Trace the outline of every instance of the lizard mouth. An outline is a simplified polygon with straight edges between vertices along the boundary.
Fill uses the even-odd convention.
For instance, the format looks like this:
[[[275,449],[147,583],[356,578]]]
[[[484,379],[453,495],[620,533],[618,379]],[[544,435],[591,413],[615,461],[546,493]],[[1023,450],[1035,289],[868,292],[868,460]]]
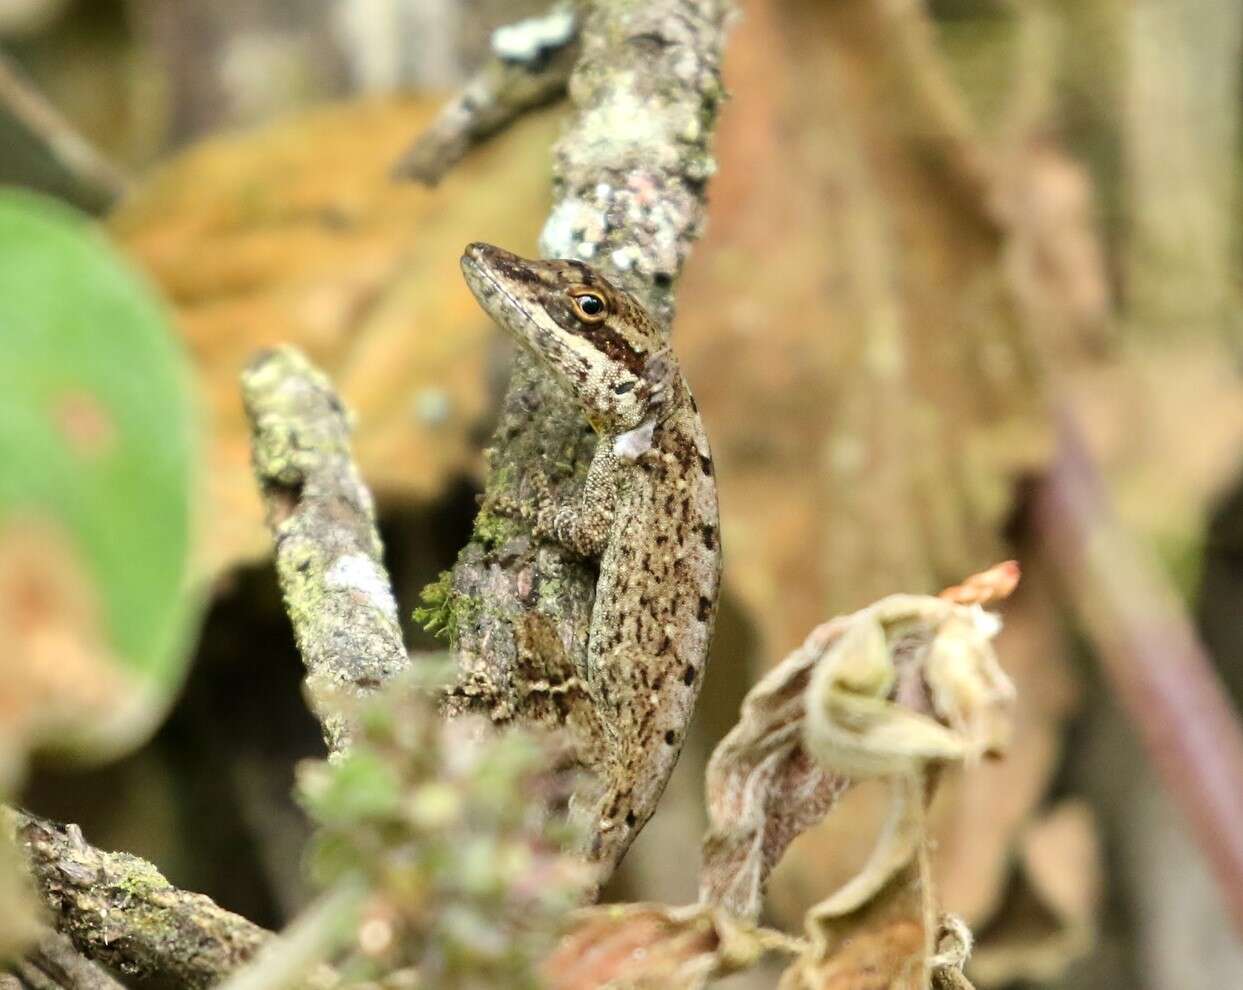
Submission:
[[[497,277],[487,259],[490,246],[481,244],[470,244],[460,262],[466,282],[478,301],[494,320],[512,334],[527,342],[529,335],[521,333],[512,326],[509,318],[515,313],[520,314],[532,332],[538,330],[538,325],[533,317]],[[502,297],[507,305],[500,307],[496,306],[494,300],[496,296]]]

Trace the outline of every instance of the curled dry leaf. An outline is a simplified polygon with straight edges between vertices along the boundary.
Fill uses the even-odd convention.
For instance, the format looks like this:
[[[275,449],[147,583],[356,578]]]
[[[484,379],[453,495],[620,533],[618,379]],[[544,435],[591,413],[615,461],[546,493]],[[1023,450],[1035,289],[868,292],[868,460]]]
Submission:
[[[968,986],[961,969],[970,950],[970,934],[961,923],[937,925],[929,856],[915,854],[928,845],[924,804],[934,772],[947,761],[969,763],[1003,746],[1014,689],[999,667],[990,643],[1000,624],[976,605],[963,605],[940,598],[894,595],[856,614],[813,673],[807,694],[803,745],[823,764],[858,777],[877,775],[890,778],[890,814],[869,861],[857,876],[806,914],[810,948],[782,982],[787,989],[832,987],[921,988]]]
[[[989,640],[1000,630],[1000,620],[978,608],[959,605],[929,596],[892,595],[856,613],[817,666],[809,686],[804,743],[820,764],[852,777],[886,776],[919,772],[931,761],[967,761],[1003,749],[1013,688],[998,664]]]
[[[827,909],[827,901],[808,915],[807,926],[811,939],[801,957],[784,973],[779,990],[973,990],[962,970],[972,953],[973,937],[967,925],[954,915],[936,916],[928,857],[924,855],[903,865],[870,899],[836,913]]]
[[[1008,560],[967,578],[961,584],[949,587],[940,592],[939,597],[960,604],[968,605],[972,604],[985,605],[1008,598],[1017,586],[1022,572],[1017,561]]]
[[[1077,705],[1078,687],[1059,627],[1055,601],[1047,574],[1035,565],[1024,573],[1022,590],[1005,604],[1005,627],[994,642],[1021,701],[1013,710],[1012,735],[1003,761],[985,761],[972,768],[953,769],[939,779],[936,799],[929,813],[937,891],[944,909],[958,914],[979,931],[992,930],[991,920],[1004,901],[1017,850],[1028,823],[1039,814],[1039,807],[1059,764],[1066,725]],[[830,842],[833,837],[817,834],[817,844]]]
[[[815,924],[815,939],[783,975],[779,990],[928,990],[971,990],[961,970],[971,951],[971,932],[954,916],[936,917],[932,906],[926,857],[921,857],[901,869],[872,899],[854,910],[837,917],[822,916]]]
[[[743,923],[721,910],[702,905],[674,908],[663,905],[639,903],[588,908],[573,915],[569,930],[544,965],[544,974],[549,990],[591,990],[604,987],[685,990],[706,986],[707,980],[753,966],[768,950],[792,950],[798,943],[781,933]]]
[[[818,765],[803,748],[801,730],[804,714],[804,697],[812,672],[832,642],[844,632],[850,619],[839,618],[814,629],[803,644],[752,688],[743,703],[739,722],[715,749],[708,766],[706,784],[710,825],[704,841],[700,883],[700,900],[721,906],[738,917],[758,918],[764,881],[791,841],[825,815],[850,781]]]
[[[966,607],[933,597],[893,595],[854,615],[851,626],[830,649],[812,677],[807,696],[804,745],[822,765],[857,778],[882,775],[890,780],[890,811],[869,860],[855,877],[808,913],[807,926],[814,945],[821,945],[825,920],[857,911],[909,862],[928,834],[923,805],[931,795],[932,771],[947,762],[969,763],[1004,746],[1014,689],[998,665],[990,643],[1001,624],[976,606]],[[910,709],[889,699],[909,699]],[[931,890],[931,879],[924,878],[920,886]]]
[[[911,793],[912,780],[930,761],[972,761],[1004,746],[1013,687],[999,667],[989,641],[999,628],[998,620],[978,608],[927,596],[895,595],[816,628],[801,647],[763,678],[744,700],[740,721],[713,753],[707,780],[710,827],[704,843],[700,898],[748,919],[758,917],[764,881],[792,839],[822,818],[854,777],[891,776],[894,780],[889,820],[867,869],[844,903],[860,904],[908,860],[919,833],[910,822],[911,808],[922,809],[923,794]]]

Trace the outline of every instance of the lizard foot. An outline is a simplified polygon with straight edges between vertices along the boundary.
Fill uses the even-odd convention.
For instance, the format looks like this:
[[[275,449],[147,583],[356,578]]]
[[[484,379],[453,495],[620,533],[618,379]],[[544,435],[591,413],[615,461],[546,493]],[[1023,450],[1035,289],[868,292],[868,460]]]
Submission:
[[[493,515],[521,519],[525,521],[533,520],[536,516],[538,510],[535,506],[510,494],[499,494],[486,499],[481,506],[482,510]]]
[[[560,505],[555,502],[546,479],[542,475],[534,474],[527,479],[528,484],[535,489],[533,497],[521,498],[511,493],[499,494],[488,498],[483,505],[484,510],[494,515],[518,519],[530,525],[533,538],[540,540],[556,540],[555,521]]]

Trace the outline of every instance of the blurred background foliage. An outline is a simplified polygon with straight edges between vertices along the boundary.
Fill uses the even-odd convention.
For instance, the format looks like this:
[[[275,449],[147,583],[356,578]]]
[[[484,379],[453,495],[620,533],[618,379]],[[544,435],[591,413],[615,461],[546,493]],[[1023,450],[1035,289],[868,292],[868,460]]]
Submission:
[[[963,914],[981,940],[971,975],[982,986],[1211,988],[1232,985],[1243,960],[1211,873],[1149,770],[1050,561],[1028,510],[1030,489],[1054,457],[1056,419],[1072,415],[1128,529],[1150,549],[1198,623],[1236,702],[1243,696],[1243,394],[1239,379],[1240,0],[742,0],[726,63],[731,98],[719,130],[709,226],[681,284],[675,341],[712,437],[721,489],[727,574],[713,660],[690,742],[664,800],[609,893],[681,904],[694,899],[704,763],[751,683],[820,621],[896,590],[930,593],[1011,554],[1026,567],[998,650],[1021,698],[1011,756],[948,783],[938,801],[936,869],[946,908]],[[0,180],[51,194],[99,216],[108,241],[159,288],[192,364],[195,400],[206,412],[194,572],[208,604],[186,688],[156,739],[126,760],[84,773],[43,766],[31,775],[23,800],[44,815],[81,823],[95,843],[152,858],[176,884],[204,892],[261,924],[279,925],[309,896],[299,854],[309,827],[290,798],[295,760],[320,754],[319,735],[299,695],[300,667],[275,588],[236,382],[244,361],[264,344],[295,342],[328,372],[357,416],[356,457],[379,500],[387,554],[405,616],[466,538],[508,353],[456,275],[461,245],[482,238],[530,254],[547,209],[549,154],[560,111],[537,113],[467,157],[434,191],[389,180],[391,165],[483,55],[490,29],[538,8],[524,0],[0,0]],[[870,846],[882,795],[863,786],[825,825],[797,842],[773,881],[769,919],[792,930],[809,905],[853,873]],[[111,345],[175,418],[146,415],[143,426],[188,440],[167,354],[147,369],[137,341]],[[178,542],[184,506],[148,506],[135,494],[129,515],[95,501],[139,559],[131,522]],[[10,334],[13,296],[0,301],[0,331]]]

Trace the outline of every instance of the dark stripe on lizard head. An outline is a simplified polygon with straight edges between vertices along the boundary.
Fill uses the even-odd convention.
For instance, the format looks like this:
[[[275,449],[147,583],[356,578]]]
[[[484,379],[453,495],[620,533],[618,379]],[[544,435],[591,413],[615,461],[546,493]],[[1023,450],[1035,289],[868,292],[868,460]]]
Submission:
[[[575,260],[530,260],[486,243],[469,244],[462,258],[463,273],[478,301],[494,320],[523,343],[553,371],[583,407],[590,421],[603,433],[626,432],[636,428],[653,413],[650,406],[658,390],[650,364],[663,348],[662,333],[638,301],[586,264]]]

